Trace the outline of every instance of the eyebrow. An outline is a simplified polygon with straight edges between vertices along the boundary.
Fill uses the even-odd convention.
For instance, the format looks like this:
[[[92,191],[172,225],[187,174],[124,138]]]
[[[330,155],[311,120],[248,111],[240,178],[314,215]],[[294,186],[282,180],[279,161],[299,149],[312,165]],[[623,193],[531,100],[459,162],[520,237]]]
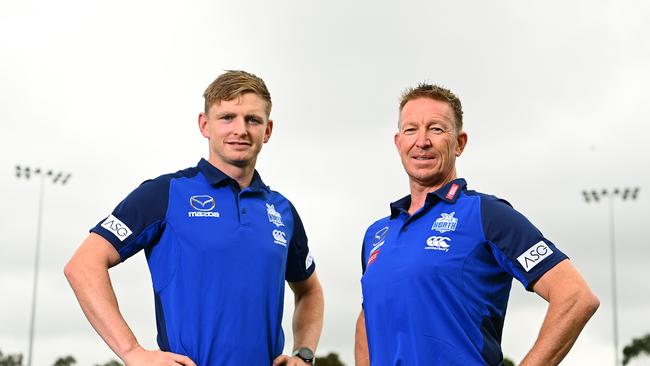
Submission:
[[[235,116],[238,114],[234,112],[224,111],[216,114],[216,117],[219,118],[230,117]],[[260,114],[254,113],[246,113],[244,116],[245,119],[249,119],[253,118],[258,119],[263,121],[264,117]]]
[[[222,118],[236,115],[236,113],[230,112],[224,111],[226,112],[220,112],[216,114],[217,119],[218,118]]]
[[[257,119],[261,121],[264,121],[264,119],[261,115],[253,113],[246,113],[244,117],[245,119],[249,119],[253,118]]]
[[[436,119],[431,119],[424,122],[424,125],[435,125],[433,124],[440,125],[444,125],[448,123],[448,122],[442,120]],[[420,121],[415,121],[405,120],[407,121],[402,120],[401,123],[402,126],[407,125],[415,125],[419,126],[421,124]],[[450,123],[448,124],[452,124],[454,123]]]

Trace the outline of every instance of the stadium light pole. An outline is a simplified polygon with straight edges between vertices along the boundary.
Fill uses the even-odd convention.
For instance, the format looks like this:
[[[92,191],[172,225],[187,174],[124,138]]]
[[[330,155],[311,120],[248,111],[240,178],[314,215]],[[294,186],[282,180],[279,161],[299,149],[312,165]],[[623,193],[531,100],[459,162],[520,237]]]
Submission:
[[[16,165],[15,170],[16,179],[24,179],[28,180],[32,178],[38,176],[40,180],[38,208],[36,242],[34,262],[34,269],[31,310],[29,336],[27,366],[32,366],[33,345],[36,303],[38,279],[40,252],[42,213],[44,190],[46,180],[50,180],[54,184],[58,184],[65,185],[71,177],[71,173],[57,172],[50,170],[45,171],[40,168],[33,168],[29,166]]]
[[[619,366],[618,329],[617,289],[615,230],[614,198],[618,197],[623,201],[632,200],[636,200],[640,191],[640,187],[627,187],[622,189],[614,188],[610,190],[606,189],[599,191],[593,190],[589,191],[585,190],[582,192],[585,203],[598,203],[603,199],[608,198],[608,204],[610,253],[611,275],[612,296],[613,318],[613,337],[615,353],[615,366]]]

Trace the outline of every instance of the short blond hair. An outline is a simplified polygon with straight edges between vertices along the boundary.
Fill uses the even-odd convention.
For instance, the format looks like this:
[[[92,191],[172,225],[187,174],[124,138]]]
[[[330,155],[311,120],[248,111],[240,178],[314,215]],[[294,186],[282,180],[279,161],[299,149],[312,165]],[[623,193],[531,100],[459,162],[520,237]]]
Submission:
[[[416,87],[412,87],[405,90],[401,95],[399,109],[400,115],[406,103],[412,100],[420,98],[427,98],[448,103],[451,107],[454,113],[455,121],[455,126],[457,131],[461,131],[463,126],[463,114],[461,101],[455,94],[448,89],[434,84],[420,83]],[[401,123],[401,117],[398,125]]]
[[[263,80],[254,74],[239,70],[226,70],[226,72],[217,77],[206,89],[203,94],[205,101],[204,109],[206,114],[212,105],[221,101],[229,101],[239,97],[246,93],[254,93],[266,102],[267,106],[266,108],[267,118],[270,114],[272,105],[271,96]]]

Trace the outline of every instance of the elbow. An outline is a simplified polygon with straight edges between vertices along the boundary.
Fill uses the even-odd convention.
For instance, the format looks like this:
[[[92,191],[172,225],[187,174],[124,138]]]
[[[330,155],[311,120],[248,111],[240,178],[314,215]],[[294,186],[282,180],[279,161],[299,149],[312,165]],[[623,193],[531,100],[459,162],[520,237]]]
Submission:
[[[75,285],[84,280],[82,279],[88,276],[87,272],[89,269],[88,264],[76,256],[73,256],[63,268],[63,273],[71,287],[75,288]]]
[[[64,266],[63,271],[64,275],[70,284],[72,284],[74,280],[77,276],[79,271],[78,266],[73,258]]]
[[[566,297],[561,299],[555,298],[556,302],[552,297],[551,304],[555,302],[557,306],[564,307],[567,314],[573,314],[572,316],[586,323],[594,314],[600,306],[600,301],[596,295],[586,286],[574,289],[571,294],[565,294]]]
[[[582,314],[582,316],[586,321],[591,318],[600,306],[600,301],[596,295],[587,288],[586,291],[583,291],[577,295],[574,301],[574,307],[576,311],[576,314]]]
[[[587,313],[591,316],[596,312],[600,305],[600,301],[598,297],[594,294],[590,292],[586,298],[584,302],[585,302],[585,308]]]

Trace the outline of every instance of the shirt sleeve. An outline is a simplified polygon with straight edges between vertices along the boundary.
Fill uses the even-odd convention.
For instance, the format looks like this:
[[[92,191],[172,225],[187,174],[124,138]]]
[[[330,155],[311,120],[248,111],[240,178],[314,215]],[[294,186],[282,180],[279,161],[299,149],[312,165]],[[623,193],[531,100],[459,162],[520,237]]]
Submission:
[[[366,248],[366,243],[368,243],[368,246],[372,247],[372,240],[374,231],[371,231],[375,225],[375,224],[369,226],[365,233],[362,241],[360,257],[361,263],[362,275],[365,274],[367,266],[368,259],[368,254]]]
[[[170,179],[163,176],[152,180],[145,181],[122,201],[117,206],[108,217],[101,221],[89,231],[101,236],[111,243],[118,252],[122,262],[142,249],[154,245],[159,239],[165,226],[165,220],[169,194]]]
[[[365,246],[365,237],[363,241],[362,240],[361,251],[361,255],[360,260],[361,258],[361,263],[362,275],[365,274],[366,269],[366,265]]]
[[[528,291],[532,291],[532,287],[536,280],[557,264],[568,257],[562,252],[549,240],[523,215],[517,211],[506,201],[489,196],[485,196],[481,202],[481,210],[484,232],[486,239],[490,244],[496,259],[502,268],[523,284]]]
[[[286,280],[290,282],[297,282],[305,280],[311,276],[315,269],[316,264],[308,246],[308,241],[304,227],[300,217],[297,212],[294,206],[289,202],[292,213],[294,226],[293,233],[288,249],[286,270],[285,275]]]

